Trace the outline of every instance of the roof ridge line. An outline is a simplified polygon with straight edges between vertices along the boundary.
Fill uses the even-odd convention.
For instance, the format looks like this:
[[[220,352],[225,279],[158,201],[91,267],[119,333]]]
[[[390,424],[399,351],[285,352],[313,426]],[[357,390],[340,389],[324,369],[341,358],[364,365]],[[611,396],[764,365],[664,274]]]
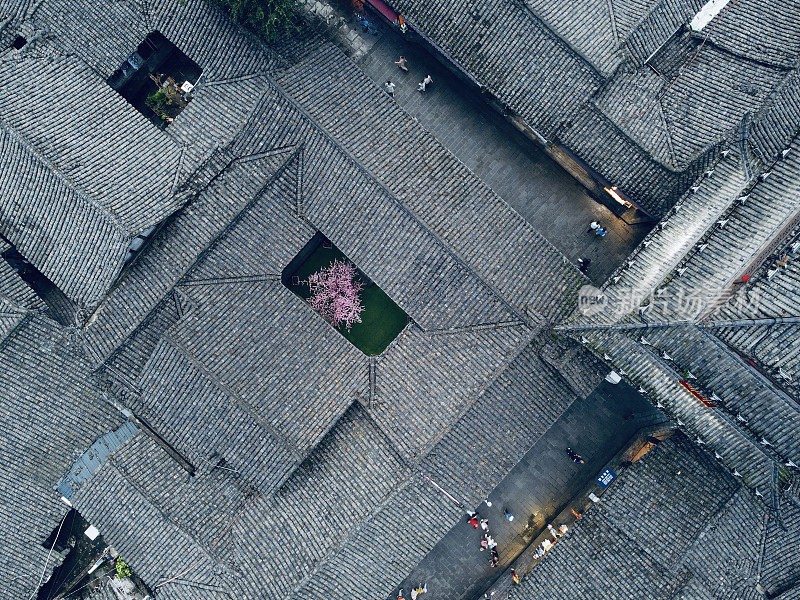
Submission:
[[[539,329],[530,327],[524,323],[520,323],[521,327],[529,329],[527,334],[523,335],[521,340],[512,350],[504,361],[493,371],[488,379],[475,390],[471,391],[455,418],[449,421],[449,426],[439,432],[421,447],[414,462],[418,463],[429,454],[442,440],[446,435],[452,431],[456,424],[460,422],[475,403],[486,394],[487,390],[509,367],[512,362],[518,358],[533,341]]]
[[[514,320],[500,321],[485,323],[480,323],[448,328],[424,329],[420,327],[425,334],[434,336],[486,330],[517,326],[520,325],[526,325],[526,323],[518,319]]]
[[[170,331],[162,333],[161,339],[172,346],[176,350],[186,359],[219,390],[232,399],[234,404],[242,410],[260,426],[262,430],[279,443],[296,461],[295,468],[304,458],[300,449],[284,435],[275,429],[261,418],[247,400],[222,380],[219,376],[192,353],[183,343],[176,339]]]

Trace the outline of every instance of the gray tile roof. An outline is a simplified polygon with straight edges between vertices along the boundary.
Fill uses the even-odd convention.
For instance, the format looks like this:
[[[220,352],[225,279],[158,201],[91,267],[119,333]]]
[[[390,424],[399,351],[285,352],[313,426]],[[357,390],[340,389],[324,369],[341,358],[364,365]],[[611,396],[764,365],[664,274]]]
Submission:
[[[223,152],[216,154],[198,174],[202,190],[192,204],[182,211],[161,230],[157,244],[138,258],[120,282],[94,313],[87,324],[86,348],[92,358],[98,362],[106,360],[136,329],[195,263],[253,198],[254,189],[266,185],[284,163],[291,159],[292,149],[282,149],[244,162],[235,162]],[[207,185],[223,168],[225,172]]]
[[[154,585],[190,566],[197,557],[201,561],[175,581],[157,588],[158,593],[173,598],[194,598],[190,584],[205,583],[240,598],[284,597],[312,580],[321,564],[353,546],[347,537],[358,533],[361,521],[370,522],[387,511],[382,506],[420,493],[408,486],[409,471],[360,407],[349,410],[296,472],[272,495],[253,495],[251,488],[228,469],[218,469],[191,479],[151,439],[141,434],[118,450],[91,480],[80,485],[75,497],[76,506],[92,520],[145,580]],[[151,535],[153,529],[173,534],[169,540]],[[139,511],[139,519],[129,512],[133,507]],[[421,507],[405,514],[425,513]],[[174,566],[165,569],[165,560]]]
[[[3,36],[22,33],[31,41],[21,50],[4,50],[0,59],[0,83],[7,91],[0,102],[0,135],[4,159],[0,167],[0,194],[14,200],[4,204],[2,232],[25,257],[74,301],[93,307],[100,301],[120,272],[129,242],[137,235],[163,220],[187,200],[186,195],[173,193],[200,164],[207,164],[217,148],[230,142],[258,102],[265,86],[264,73],[284,63],[273,52],[229,23],[228,17],[204,1],[143,3],[125,0],[101,7],[83,0],[44,0],[31,5],[4,3]],[[180,117],[164,132],[154,127],[105,82],[152,30],[158,30],[203,68],[204,82]],[[213,28],[214,35],[202,35],[196,28]]]
[[[180,150],[166,134],[155,128],[138,112],[85,65],[75,58],[40,42],[21,56],[0,59],[0,85],[11,92],[3,94],[0,104],[0,116],[6,128],[13,130],[41,161],[111,219],[120,230],[135,235],[163,219],[178,207],[170,193],[176,183]]]
[[[706,168],[722,146],[739,139],[734,130],[754,112],[755,146],[770,138],[770,147],[788,143],[796,128],[762,107],[777,107],[783,115],[796,107],[794,88],[796,52],[793,45],[800,26],[789,13],[772,18],[768,3],[756,0],[731,7],[720,20],[722,24],[699,54],[700,36],[684,32],[688,23],[704,3],[699,0],[585,2],[576,8],[569,2],[532,0],[522,3],[504,3],[491,0],[469,3],[449,3],[436,0],[398,0],[392,4],[406,19],[543,137],[563,144],[650,214],[660,217]],[[758,35],[747,26],[758,13]]]
[[[743,55],[753,60],[785,68],[793,68],[796,64],[800,48],[800,38],[796,35],[800,27],[800,4],[795,0],[787,2],[780,11],[771,11],[774,5],[767,0],[742,0],[715,28],[710,37],[714,44],[734,53]],[[769,14],[769,18],[764,18],[764,14]]]
[[[203,0],[121,3],[102,13],[93,27],[78,31],[86,3],[45,0],[19,25],[53,34],[0,58],[0,73],[61,67],[58,81],[93,92],[124,124],[143,146],[166,144],[166,159],[131,166],[153,175],[130,184],[91,174],[118,158],[110,148],[77,148],[85,105],[55,124],[71,137],[53,143],[25,119],[39,104],[6,98],[3,126],[35,175],[29,202],[44,188],[65,206],[109,218],[118,231],[171,215],[91,316],[82,331],[57,330],[38,316],[12,313],[0,354],[14,422],[30,397],[41,407],[42,431],[54,431],[31,498],[18,500],[50,512],[37,520],[36,543],[64,514],[51,488],[98,436],[117,428],[120,422],[85,379],[90,367],[99,367],[103,389],[140,416],[197,468],[192,477],[155,441],[141,432],[115,451],[89,478],[75,477],[74,503],[161,596],[168,599],[386,597],[461,517],[463,511],[422,475],[440,482],[468,506],[483,498],[578,394],[587,394],[608,369],[568,341],[545,339],[534,325],[570,312],[583,278],[553,247],[330,46],[294,49],[291,66],[240,32]],[[627,335],[599,332],[590,336],[674,415],[765,494],[775,488],[778,458],[795,455],[793,417],[772,388],[748,371],[729,371],[758,393],[763,412],[749,405],[738,388],[696,368],[725,391],[724,400],[750,415],[749,429],[701,406],[678,385],[673,367]],[[410,315],[412,323],[380,358],[367,359],[278,282],[281,270],[318,229],[325,234]],[[488,34],[514,35],[520,28],[544,37],[532,47],[553,86],[550,99],[567,98],[572,127],[553,117],[551,127],[566,135],[602,135],[631,149],[636,159],[619,152],[609,169],[636,168],[641,187],[686,181],[655,163],[586,98],[602,83],[597,70],[561,40],[520,5],[499,4],[476,21]],[[674,501],[624,517],[650,537],[634,541],[642,551],[637,563],[661,590],[673,589],[672,565],[644,564],[644,555],[677,562],[698,548],[696,524],[677,518],[685,512],[700,521],[752,523],[762,506],[701,454],[677,448],[696,497],[670,488]],[[208,78],[190,105],[163,134],[152,127],[101,81],[129,41],[97,39],[130,18],[132,40],[142,26],[159,30],[202,67]],[[735,199],[746,178],[734,151],[694,197],[685,197],[688,216],[661,229],[666,247],[690,248]],[[794,111],[794,88],[786,83],[753,121],[753,143],[768,159],[790,130],[759,125]],[[773,171],[775,206],[759,200],[753,213],[773,227],[790,213],[792,162]],[[695,343],[703,352],[680,359],[729,364],[733,359],[711,339],[696,340],[694,330],[658,341],[667,344]],[[616,38],[640,16],[672,27],[671,6],[628,2]],[[710,594],[716,583],[679,565],[680,594]],[[589,50],[576,22],[555,23],[595,60],[611,66],[611,45]],[[52,273],[85,295],[85,285],[39,243],[41,265],[53,259]],[[764,559],[764,578],[780,594],[795,571]],[[682,259],[662,253],[645,279],[655,287]],[[793,561],[791,530],[765,536],[765,545]],[[521,69],[504,80],[523,102],[536,103]],[[9,551],[21,564],[44,563],[39,547],[25,538],[24,551]],[[11,572],[31,588],[39,574],[7,559]],[[761,447],[755,435],[772,429],[785,433],[772,450]],[[17,302],[23,290],[0,263],[0,275]],[[644,490],[661,484],[674,465],[653,471]],[[78,340],[87,357],[62,353],[61,342]],[[99,242],[85,263],[97,269],[99,251],[117,251]],[[480,448],[488,432],[507,432],[490,449]],[[788,524],[796,517],[785,495],[778,506]],[[695,563],[721,555],[711,541]],[[26,433],[27,458],[42,450]],[[606,538],[624,542],[627,534],[621,525]],[[474,18],[458,14],[456,33]],[[526,49],[529,40],[520,36],[508,42]],[[51,101],[63,108],[71,101],[67,94]],[[605,149],[591,158],[602,164],[611,151]],[[19,508],[6,520],[18,527]],[[571,81],[557,65],[576,70]],[[9,173],[26,173],[15,161]]]
[[[334,47],[326,46],[277,77],[278,84],[330,134],[332,138],[383,186],[424,226],[456,255],[460,262],[495,290],[516,313],[530,319],[557,318],[572,309],[575,292],[585,280],[547,241],[418,124],[406,114]],[[550,286],[538,285],[541,280],[549,280]]]
[[[745,427],[730,413],[704,405],[678,382],[685,377],[678,372],[682,367],[674,362],[663,358],[658,349],[641,342],[641,338],[633,338],[611,329],[597,332],[586,332],[585,336],[600,355],[607,356],[615,367],[627,374],[633,384],[642,388],[650,400],[658,405],[669,415],[681,424],[693,439],[700,438],[704,444],[703,448],[709,453],[720,455],[724,465],[732,472],[738,472],[748,486],[766,496],[775,484],[773,477],[775,468],[782,468],[779,458],[773,454]]]
[[[759,323],[747,322],[752,319],[787,318],[800,317],[800,263],[798,252],[789,251],[785,256],[789,259],[785,267],[770,262],[753,284],[742,288],[714,313],[714,319],[730,324],[713,327],[714,333],[725,342],[769,369],[774,376],[778,368],[786,377],[778,375],[782,384],[790,386],[796,396],[800,385],[800,322],[774,323],[767,322]]]
[[[616,69],[625,59],[626,53],[640,64],[650,56],[696,13],[703,4],[701,0],[686,1],[666,0],[615,0],[610,2],[599,0],[583,3],[577,11],[573,3],[556,0],[527,0],[527,4],[536,16],[557,35],[568,43],[573,50],[591,63],[606,78],[611,77]]]
[[[0,515],[6,540],[0,553],[0,578],[3,582],[3,591],[9,598],[26,598],[36,590],[48,553],[42,544],[69,510],[53,487],[72,465],[74,449],[86,449],[96,437],[120,425],[120,419],[87,379],[89,371],[87,362],[82,358],[72,338],[46,317],[27,316],[0,344],[0,426],[3,432],[0,450],[4,468],[0,474],[0,488],[4,500],[0,506]],[[46,573],[62,560],[55,552],[50,558]]]
[[[786,77],[783,70],[757,63],[709,46],[703,50],[670,87],[678,72],[656,63],[657,73],[647,65],[634,70],[622,70],[592,99],[593,103],[621,130],[662,164],[675,171],[685,171],[706,148],[724,141],[737,126],[745,113],[757,111],[767,100],[770,93]],[[698,42],[688,36],[670,43],[658,56],[663,64],[672,58],[664,55],[674,51],[679,66],[683,67],[683,58],[695,52]]]
[[[647,3],[647,15],[639,19],[640,11],[639,2],[635,0],[623,9],[618,10],[616,14],[622,18],[628,29],[628,33],[625,43],[625,48],[635,65],[642,65],[650,58],[677,32],[686,25],[705,3],[703,0],[663,0]],[[636,23],[626,23],[625,14],[636,16]]]
[[[56,39],[59,47],[67,48],[94,71],[103,79],[109,78],[116,69],[120,67],[142,42],[152,29],[143,11],[144,2],[125,1],[109,3],[98,6],[90,3],[74,1],[45,0],[37,3],[31,16],[34,25],[45,30]],[[108,35],[111,30],[114,34]]]
[[[788,547],[800,532],[800,525],[788,516],[784,519],[785,531],[779,527],[775,514],[769,514],[731,477],[719,468],[685,437],[676,435],[661,444],[619,476],[604,495],[534,567],[511,594],[514,600],[529,600],[554,596],[593,598],[757,598],[756,584],[760,584],[770,593],[785,592],[788,580],[796,584],[796,570],[800,565],[796,552],[775,552],[774,547]],[[770,569],[772,563],[782,565],[783,574]],[[784,496],[785,505],[794,507],[792,498]]]
[[[515,325],[449,334],[428,334],[413,326],[404,331],[377,361],[374,406],[369,406],[369,413],[402,454],[412,461],[417,460],[427,452],[492,381],[520,351],[530,338],[530,331],[523,326]],[[361,397],[362,404],[370,405],[369,398],[365,395]]]
[[[692,326],[665,328],[646,333],[647,341],[656,349],[669,355],[677,370],[691,373],[694,377],[691,383],[709,396],[714,393],[719,399],[717,412],[727,415],[734,420],[757,441],[764,439],[771,443],[770,449],[783,464],[790,460],[800,465],[800,407],[795,400],[777,388],[766,378],[708,333]],[[739,414],[745,421],[739,420]]]
[[[12,131],[0,124],[0,194],[3,198],[0,208],[1,234],[7,239],[48,278],[70,297],[77,299],[94,300],[108,288],[122,265],[131,236],[105,208],[93,202],[78,192],[73,185],[48,167],[47,163],[39,156]]]
[[[465,507],[477,506],[555,421],[571,404],[576,397],[573,391],[563,379],[537,356],[536,343],[526,346],[480,396],[473,398],[458,420],[420,462],[421,469],[440,485],[458,498]]]

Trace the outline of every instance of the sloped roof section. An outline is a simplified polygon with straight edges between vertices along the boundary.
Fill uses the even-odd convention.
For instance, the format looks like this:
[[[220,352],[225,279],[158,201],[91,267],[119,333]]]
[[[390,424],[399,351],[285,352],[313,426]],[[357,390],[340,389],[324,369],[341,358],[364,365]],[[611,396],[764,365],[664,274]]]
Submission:
[[[639,20],[640,12],[637,0],[633,0],[629,5],[635,9],[629,13],[627,10],[619,10],[617,13],[624,24],[626,14],[636,15],[637,21],[635,25],[631,26],[626,36],[625,47],[634,64],[641,65],[651,58],[682,26],[688,23],[704,4],[707,0],[661,0],[650,3],[647,14]]]
[[[591,0],[583,3],[580,10],[575,10],[574,4],[568,1],[538,0],[525,0],[527,4],[537,17],[581,55],[587,59],[604,77],[609,77],[622,60],[620,35],[625,33],[618,28],[616,11],[620,10],[610,0]],[[630,2],[630,4],[647,4],[647,2]],[[621,12],[628,12],[626,6]]]
[[[164,590],[166,598],[198,598],[197,589],[190,583],[199,583],[204,589],[201,597],[205,600],[229,598],[231,573],[183,524],[169,519],[147,490],[127,478],[127,470],[149,472],[151,468],[146,461],[156,459],[164,452],[158,447],[142,445],[143,434],[139,434],[120,450],[137,445],[144,448],[134,463],[119,461],[115,456],[100,467],[97,473],[76,490],[73,503],[82,515],[90,522],[96,524],[106,539],[113,540],[114,546],[142,579],[152,586],[171,578],[182,578],[178,589],[183,589],[185,595],[175,594],[173,590]]]
[[[439,334],[425,333],[417,327],[410,327],[391,345],[376,364],[376,396],[373,403],[363,398],[362,403],[369,406],[369,413],[402,455],[411,461],[416,461],[426,454],[430,449],[517,354],[530,337],[530,330],[518,324],[494,326],[469,331]]]
[[[0,455],[4,464],[0,476],[0,491],[4,500],[0,505],[0,519],[6,539],[0,551],[0,578],[3,582],[3,591],[8,597],[26,598],[35,592],[49,550],[41,545],[68,511],[53,488],[73,462],[72,449],[86,449],[100,435],[119,427],[121,420],[87,380],[89,369],[68,333],[42,315],[27,316],[0,344],[0,425],[4,434]],[[50,569],[61,559],[57,554],[50,558]]]
[[[408,21],[437,43],[462,67],[472,74],[491,92],[511,107],[546,137],[551,136],[563,119],[568,118],[599,85],[602,78],[589,63],[580,57],[562,40],[553,33],[521,3],[493,0],[444,2],[440,0],[399,0],[392,4]]]
[[[796,0],[787,0],[778,7],[768,0],[741,0],[721,19],[711,34],[710,40],[716,45],[732,53],[742,55],[752,60],[784,68],[791,68],[796,65],[800,51],[800,3]],[[697,33],[705,37],[706,30]]]
[[[83,195],[104,209],[118,221],[118,228],[134,236],[160,221],[177,208],[172,192],[178,170],[180,150],[167,135],[153,127],[150,123],[94,73],[75,58],[44,48],[37,48],[14,60],[0,60],[0,118],[53,170]]]
[[[247,162],[233,162],[234,157],[219,153],[200,174],[202,189],[196,199],[164,227],[155,248],[139,257],[130,270],[94,313],[87,324],[87,351],[94,361],[103,362],[112,354],[189,271],[231,224],[254,199],[254,194],[268,183],[292,157],[294,149],[290,148],[271,152],[265,148],[261,156]]]
[[[532,319],[557,318],[566,314],[574,304],[574,295],[584,280],[581,274],[528,223],[451,154],[414,120],[404,112],[334,47],[327,45],[277,77],[277,82],[286,93],[316,120],[330,137],[382,186],[407,212],[402,218],[408,220],[409,215],[440,241],[436,246],[445,246],[471,274],[463,278],[466,297],[477,298],[479,291],[470,283],[479,277],[505,304],[492,310],[503,320],[501,308],[519,318],[526,315]],[[475,309],[468,309],[472,324],[491,322],[485,315],[474,319]],[[449,302],[459,301],[459,294],[450,295]],[[510,4],[503,4],[498,15],[502,14]],[[482,300],[476,308],[487,306],[487,300]],[[457,281],[446,281],[447,286],[458,285]],[[432,244],[427,240],[423,247],[426,251]],[[548,286],[539,285],[542,280],[550,282]],[[490,298],[485,292],[479,292],[483,298]],[[408,239],[410,231],[400,237]]]
[[[180,2],[169,0],[156,0],[143,2],[150,27],[159,31],[200,66],[209,81],[217,81],[265,72],[283,64],[283,60],[253,36],[234,24],[226,14],[205,0],[187,0]],[[87,0],[75,0],[83,3]]]
[[[113,72],[122,65],[151,31],[141,7],[146,3],[125,0],[105,3],[101,5],[78,0],[44,0],[38,3],[32,17],[33,23],[55,34],[59,47],[67,48],[95,71],[104,79],[110,77]],[[114,34],[108,35],[111,30]]]
[[[782,257],[784,266],[771,263],[765,266],[756,281],[741,289],[714,312],[713,319],[726,324],[714,327],[714,333],[725,342],[766,368],[782,385],[790,387],[796,395],[800,392],[800,252],[790,250]]]
[[[675,68],[682,67],[681,60],[695,52],[698,42],[689,37],[670,44],[659,54],[655,73],[647,66],[632,72],[620,73],[592,101],[622,130],[663,165],[673,170],[684,171],[713,145],[723,142],[746,114],[758,111],[786,74],[781,70],[743,59],[707,44],[686,69],[675,72]],[[674,59],[666,55],[676,53]]]
[[[526,4],[552,31],[569,44],[572,49],[587,60],[606,78],[611,77],[618,66],[630,55],[641,63],[661,46],[692,17],[703,4],[703,0],[589,0],[577,6],[568,0],[526,0]]]
[[[70,298],[87,301],[98,298],[111,284],[122,265],[131,236],[125,230],[118,219],[103,206],[82,195],[67,181],[63,178],[13,132],[0,126],[0,232],[28,260]]]

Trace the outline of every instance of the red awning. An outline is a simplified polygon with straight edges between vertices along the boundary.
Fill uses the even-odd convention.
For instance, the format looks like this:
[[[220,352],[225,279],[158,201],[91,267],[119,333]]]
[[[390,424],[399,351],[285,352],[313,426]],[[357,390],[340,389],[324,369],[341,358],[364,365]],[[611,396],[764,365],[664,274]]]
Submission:
[[[387,4],[382,0],[368,0],[366,1],[391,22],[394,23],[397,19],[397,13]]]

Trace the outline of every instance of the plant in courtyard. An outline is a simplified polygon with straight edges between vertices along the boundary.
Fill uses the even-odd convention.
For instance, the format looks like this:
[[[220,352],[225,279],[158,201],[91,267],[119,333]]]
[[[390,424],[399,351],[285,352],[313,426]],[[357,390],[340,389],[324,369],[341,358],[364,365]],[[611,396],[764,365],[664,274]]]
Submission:
[[[128,578],[132,575],[132,571],[129,565],[120,558],[117,558],[115,566],[116,572],[116,577],[122,579]]]
[[[163,119],[167,119],[168,115],[165,110],[165,106],[169,103],[169,99],[163,90],[160,89],[152,94],[148,95],[145,101],[145,105],[152,109],[157,115]]]
[[[285,36],[297,30],[297,23],[299,15],[297,0],[212,0],[219,6],[228,13],[232,19],[260,36],[267,41],[272,41]]]
[[[349,331],[353,323],[361,323],[360,315],[364,308],[361,303],[360,293],[363,288],[363,283],[357,278],[355,267],[351,262],[337,260],[331,262],[329,266],[309,276],[307,283],[311,293],[309,304],[336,328],[343,326]]]

